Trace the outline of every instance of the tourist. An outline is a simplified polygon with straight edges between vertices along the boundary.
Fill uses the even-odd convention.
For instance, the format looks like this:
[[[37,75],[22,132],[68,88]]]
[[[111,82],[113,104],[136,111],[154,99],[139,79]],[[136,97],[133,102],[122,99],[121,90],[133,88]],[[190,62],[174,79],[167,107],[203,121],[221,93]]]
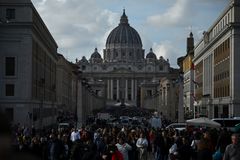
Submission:
[[[74,129],[72,129],[71,137],[70,138],[72,142],[74,142],[79,139],[80,139],[80,134],[77,130],[76,128]]]
[[[232,144],[231,144],[227,146],[225,151],[223,160],[240,160],[240,149],[239,136],[238,134],[234,134],[231,136]]]
[[[129,160],[128,155],[128,151],[131,150],[132,150],[132,148],[128,143],[124,142],[123,137],[119,137],[118,142],[116,145],[117,149],[122,153],[123,157],[124,160]]]
[[[145,137],[144,133],[140,133],[140,136],[136,143],[137,148],[138,146],[139,154],[139,160],[147,160],[147,152],[148,142],[146,138]]]
[[[212,152],[209,146],[207,145],[209,145],[209,141],[207,139],[203,138],[199,141],[197,148],[198,148],[197,159],[198,160],[212,160]]]

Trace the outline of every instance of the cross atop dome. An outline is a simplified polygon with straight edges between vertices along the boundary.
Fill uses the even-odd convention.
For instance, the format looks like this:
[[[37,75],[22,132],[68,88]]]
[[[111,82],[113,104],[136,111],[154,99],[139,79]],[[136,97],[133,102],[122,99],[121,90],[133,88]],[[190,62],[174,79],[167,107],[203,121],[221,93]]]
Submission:
[[[125,13],[125,9],[123,9],[123,13],[120,20],[120,24],[128,24],[128,18]]]
[[[123,10],[123,16],[126,16],[125,11],[125,7]]]
[[[193,33],[191,31],[189,35],[191,38],[193,37]]]
[[[152,48],[150,48],[150,52],[153,52]]]

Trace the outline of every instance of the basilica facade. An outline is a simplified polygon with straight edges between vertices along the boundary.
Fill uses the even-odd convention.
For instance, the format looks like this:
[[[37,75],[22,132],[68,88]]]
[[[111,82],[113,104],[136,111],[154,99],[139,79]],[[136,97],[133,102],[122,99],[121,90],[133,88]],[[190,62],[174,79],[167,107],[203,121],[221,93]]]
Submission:
[[[124,9],[122,16],[121,16],[119,25],[111,31],[106,41],[105,49],[103,51],[103,58],[96,47],[89,60],[84,57],[76,62],[82,74],[81,78],[89,84],[96,95],[103,97],[106,101],[106,105],[121,105],[143,107],[149,106],[144,101],[144,99],[148,99],[152,97],[157,97],[160,93],[159,89],[161,84],[160,83],[162,78],[166,78],[173,81],[178,77],[178,70],[170,67],[169,60],[162,57],[157,57],[151,48],[145,57],[145,54],[140,35],[134,28],[130,26]],[[157,99],[155,106],[160,104]]]

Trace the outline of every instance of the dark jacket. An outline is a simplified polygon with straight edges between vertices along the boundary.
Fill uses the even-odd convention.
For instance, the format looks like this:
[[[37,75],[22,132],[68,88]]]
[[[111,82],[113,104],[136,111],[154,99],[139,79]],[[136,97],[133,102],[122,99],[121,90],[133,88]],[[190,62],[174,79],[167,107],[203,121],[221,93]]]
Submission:
[[[237,145],[231,144],[227,146],[225,152],[224,156],[224,160],[240,160],[240,144]]]
[[[198,151],[197,156],[197,160],[212,160],[212,154],[211,150],[206,148],[207,149],[200,150]]]
[[[76,140],[73,144],[70,155],[70,160],[81,160],[82,156],[84,152],[84,145],[81,140]]]
[[[91,145],[87,146],[87,149],[84,153],[82,157],[82,160],[100,160],[99,154],[97,153],[97,149],[95,144],[89,144]]]
[[[193,151],[191,147],[189,145],[185,145],[185,144],[181,146],[177,149],[178,155],[178,159],[181,160],[190,160],[192,156]]]

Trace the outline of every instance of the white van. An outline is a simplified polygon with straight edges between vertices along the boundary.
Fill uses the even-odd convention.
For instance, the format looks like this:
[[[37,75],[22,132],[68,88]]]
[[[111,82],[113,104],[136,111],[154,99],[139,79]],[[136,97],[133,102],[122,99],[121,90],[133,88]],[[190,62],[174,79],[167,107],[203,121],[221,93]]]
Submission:
[[[71,126],[70,125],[69,123],[59,123],[58,126],[58,130],[67,129]]]

